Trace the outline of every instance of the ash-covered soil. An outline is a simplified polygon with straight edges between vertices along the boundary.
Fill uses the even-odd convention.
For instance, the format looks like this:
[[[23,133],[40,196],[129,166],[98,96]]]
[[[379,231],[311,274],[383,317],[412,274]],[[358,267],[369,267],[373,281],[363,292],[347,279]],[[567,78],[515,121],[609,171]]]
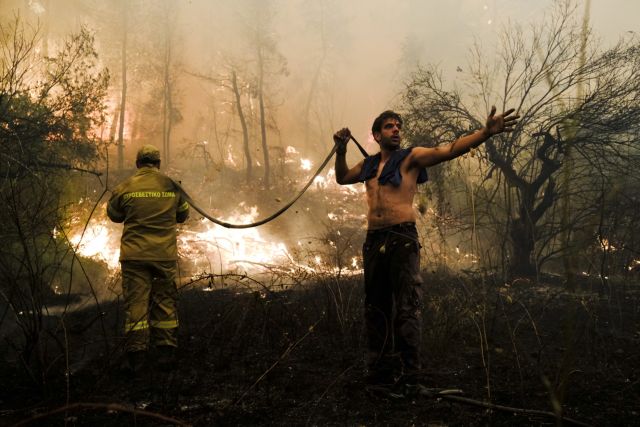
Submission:
[[[19,360],[9,358],[1,365],[0,425],[9,425],[44,415],[27,425],[60,426],[174,426],[172,419],[188,425],[428,425],[433,426],[556,425],[554,418],[532,414],[517,414],[434,397],[404,398],[393,395],[370,395],[364,384],[364,338],[362,320],[363,292],[359,277],[311,277],[287,290],[271,291],[224,285],[219,279],[210,292],[193,286],[181,291],[179,359],[174,372],[161,372],[154,367],[152,350],[147,368],[134,378],[119,371],[122,343],[117,334],[121,317],[119,302],[66,315],[63,328],[57,328],[48,339],[45,373],[35,377],[36,368],[26,371]],[[639,283],[624,283],[605,289],[585,283],[576,293],[567,293],[556,279],[540,283],[519,280],[510,284],[498,283],[490,278],[456,276],[425,272],[424,383],[431,387],[463,389],[465,398],[524,409],[550,411],[589,425],[606,426],[637,425],[640,417],[640,288]],[[79,402],[88,404],[57,413],[49,413],[58,407]]]

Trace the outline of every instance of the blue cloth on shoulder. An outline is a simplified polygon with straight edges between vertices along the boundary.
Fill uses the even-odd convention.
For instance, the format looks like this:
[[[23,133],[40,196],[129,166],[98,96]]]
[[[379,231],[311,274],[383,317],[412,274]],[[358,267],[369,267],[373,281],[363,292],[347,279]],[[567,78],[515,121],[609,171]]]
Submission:
[[[384,185],[388,183],[396,187],[400,185],[402,180],[402,176],[400,172],[400,165],[405,158],[409,155],[413,148],[395,150],[385,164],[378,180],[379,185]],[[376,155],[365,157],[359,181],[364,182],[376,176],[381,158],[381,153],[377,153]],[[424,168],[419,171],[417,183],[422,184],[428,180],[427,170]]]

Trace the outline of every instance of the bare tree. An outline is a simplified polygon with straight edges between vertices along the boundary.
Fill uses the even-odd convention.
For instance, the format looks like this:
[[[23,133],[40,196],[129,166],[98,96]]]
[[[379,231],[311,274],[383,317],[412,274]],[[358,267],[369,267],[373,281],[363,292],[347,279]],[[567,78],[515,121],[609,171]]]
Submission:
[[[253,177],[252,157],[251,153],[250,144],[249,129],[246,115],[242,100],[243,96],[248,95],[246,88],[248,84],[243,83],[238,76],[238,72],[241,67],[237,64],[237,60],[227,57],[220,61],[226,64],[222,75],[216,76],[194,73],[188,73],[194,76],[226,89],[230,91],[233,97],[233,101],[231,102],[240,122],[242,134],[242,145],[246,168],[246,177],[247,183],[250,183]],[[214,127],[215,125],[215,116],[214,118]]]
[[[181,83],[180,78],[182,70],[181,55],[181,44],[182,40],[177,23],[180,9],[173,2],[163,1],[161,2],[129,2],[127,7],[130,16],[139,17],[143,15],[149,19],[139,20],[137,31],[128,33],[128,61],[133,62],[128,68],[128,80],[142,82],[127,89],[129,100],[129,113],[132,117],[131,134],[140,143],[154,143],[161,141],[164,163],[169,167],[173,157],[173,132],[175,127],[182,119],[180,104]],[[140,133],[134,134],[134,129]]]
[[[85,29],[67,38],[59,50],[44,60],[37,52],[38,34],[26,27],[17,18],[9,24],[0,24],[0,195],[3,244],[0,248],[0,303],[3,307],[2,322],[8,312],[22,332],[23,341],[11,343],[19,353],[24,366],[38,384],[45,381],[49,361],[45,347],[47,301],[62,273],[62,259],[72,248],[61,236],[65,215],[65,191],[70,182],[69,171],[80,171],[93,166],[99,157],[99,131],[104,119],[104,102],[109,74],[98,69],[93,37]]]
[[[127,49],[128,27],[128,15],[127,0],[121,0],[122,20],[122,37],[121,60],[121,96],[120,105],[118,110],[119,114],[118,124],[118,170],[123,170],[124,166],[124,123],[126,106],[127,84]]]
[[[267,130],[268,124],[266,100],[267,83],[275,81],[275,76],[287,74],[286,62],[279,50],[271,28],[274,10],[269,2],[261,1],[254,3],[250,11],[250,17],[245,20],[247,39],[255,53],[255,70],[256,78],[255,89],[259,107],[259,118],[261,149],[263,153],[264,170],[263,185],[267,187],[270,185],[270,166],[269,149],[267,139]]]
[[[556,3],[550,16],[541,24],[530,29],[528,39],[522,28],[514,26],[503,32],[496,62],[487,61],[487,51],[477,44],[471,52],[469,74],[465,74],[466,96],[459,88],[445,89],[441,71],[434,67],[421,68],[413,75],[404,92],[403,105],[408,113],[409,133],[414,140],[438,143],[452,139],[465,131],[483,125],[480,121],[492,103],[516,107],[521,117],[520,124],[514,133],[489,140],[485,145],[484,158],[490,162],[484,173],[485,194],[491,196],[491,205],[501,211],[501,223],[510,247],[509,274],[514,275],[535,275],[544,262],[568,249],[561,243],[562,225],[555,217],[555,208],[563,195],[572,194],[571,218],[568,223],[573,233],[580,229],[587,235],[596,195],[591,185],[595,174],[637,159],[637,152],[630,158],[626,155],[638,138],[640,121],[640,42],[634,37],[624,39],[609,49],[601,51],[588,33],[584,57],[580,55],[584,35],[574,1]],[[569,140],[575,154],[571,186],[558,186],[558,174],[566,156]],[[576,96],[577,86],[583,87],[583,96]]]
[[[235,101],[234,104],[241,124],[243,139],[243,149],[246,165],[246,174],[247,184],[252,180],[252,164],[251,153],[249,143],[249,136],[248,129],[244,112],[242,105],[240,88],[238,84],[238,80],[236,70],[232,68],[231,73],[231,88],[233,92]]]
[[[163,89],[162,102],[162,131],[163,151],[166,164],[170,164],[171,156],[171,133],[174,121],[174,110],[173,91],[174,79],[172,78],[171,67],[174,60],[172,47],[173,49],[172,37],[174,28],[171,22],[172,9],[170,2],[165,1],[163,5],[164,31],[164,48],[162,64],[162,85]]]

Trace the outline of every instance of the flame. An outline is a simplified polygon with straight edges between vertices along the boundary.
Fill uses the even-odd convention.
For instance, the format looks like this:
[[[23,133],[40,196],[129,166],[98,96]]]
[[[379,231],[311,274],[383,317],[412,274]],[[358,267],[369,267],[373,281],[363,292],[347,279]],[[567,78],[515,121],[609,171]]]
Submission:
[[[294,240],[290,243],[294,249],[290,249],[284,240],[270,235],[262,228],[238,229],[228,229],[203,220],[191,221],[179,226],[177,238],[181,276],[194,278],[201,274],[238,272],[248,274],[268,273],[272,271],[303,271],[318,274],[331,274],[352,275],[362,273],[361,260],[355,257],[340,267],[336,266],[333,255],[323,258],[325,248],[308,246]],[[80,255],[105,262],[113,274],[119,267],[120,240],[122,233],[122,224],[112,223],[105,215],[106,205],[95,212],[101,213],[90,220],[83,237],[81,231],[85,228],[80,216],[75,217],[63,228]],[[335,169],[331,168],[325,173],[319,173],[309,191],[326,193],[325,197],[341,196],[349,201],[353,195],[365,194],[365,185],[342,186],[335,183]],[[240,203],[235,211],[220,220],[236,224],[252,223],[259,218],[258,208]],[[366,215],[362,213],[351,213],[346,206],[326,213],[330,221],[365,221]],[[313,166],[312,160],[302,158],[295,148],[288,146],[285,150],[287,155],[284,162],[301,165],[299,171],[309,171]],[[236,167],[238,163],[230,144],[225,151],[225,164]],[[78,204],[82,210],[82,206],[85,201],[81,199]],[[62,231],[54,228],[53,233],[57,234]]]
[[[107,223],[103,220],[97,219],[92,219],[89,223],[83,236],[82,229],[77,229],[71,234],[69,239],[76,249],[77,253],[85,257],[104,261],[110,269],[115,269],[119,267],[120,243],[119,235],[116,229],[116,224],[111,223]]]
[[[352,257],[351,267],[355,270],[359,270],[360,268],[358,262],[358,258],[356,257]]]
[[[599,237],[599,242],[602,250],[605,251],[615,251],[618,249],[612,244],[611,244],[607,238],[600,236]]]
[[[362,271],[357,257],[352,258],[350,266],[338,268],[327,262],[319,255],[304,255],[301,242],[296,242],[299,249],[296,253],[292,253],[284,242],[267,235],[260,228],[238,229],[228,229],[202,219],[179,228],[177,238],[181,276],[193,278],[204,273],[225,273],[232,272],[250,274],[268,273],[270,268],[276,266],[283,271],[295,272],[299,270],[318,274],[336,274],[349,275],[358,274]],[[78,218],[74,218],[69,225],[72,231],[68,233],[70,242],[76,247],[79,254],[85,257],[105,262],[113,274],[119,269],[120,241],[122,230],[122,224],[113,223],[104,214],[93,217],[85,228]],[[253,223],[260,215],[256,206],[248,207],[242,202],[236,211],[221,220],[231,223]],[[54,229],[53,234],[59,234],[60,230]]]
[[[230,145],[229,144],[227,152],[227,156],[224,162],[233,167],[237,167],[237,163],[233,155],[232,150],[232,146]]]
[[[307,171],[311,170],[312,166],[312,164],[311,160],[302,158],[300,159],[301,165],[301,169]]]
[[[283,242],[271,240],[262,235],[258,228],[240,229],[228,229],[209,222],[204,219],[199,222],[195,230],[182,230],[178,237],[179,250],[182,257],[190,260],[196,269],[201,268],[213,267],[217,270],[226,271],[234,271],[241,267],[246,271],[251,271],[259,269],[259,264],[278,264],[291,259],[291,255]],[[247,208],[242,205],[246,212],[235,212],[231,215],[222,219],[225,222],[242,224],[254,222],[258,217],[258,211],[256,206]]]
[[[324,177],[320,175],[318,175],[314,180],[314,184],[315,184],[317,188],[326,188],[327,186],[327,179]]]
[[[314,180],[314,185],[308,190],[313,191],[328,191],[335,193],[351,196],[364,194],[366,190],[364,185],[338,185],[335,179],[335,172],[334,168],[330,168],[325,174],[319,174]]]
[[[107,114],[106,119],[99,128],[93,128],[92,131],[94,135],[98,136],[105,132],[108,132],[114,126],[119,126],[119,117],[120,119],[119,109],[121,105],[120,94],[112,92],[105,100],[105,107],[109,114]],[[130,123],[132,122],[132,117],[135,113],[129,108],[127,108],[124,113],[123,128],[123,140],[129,142],[132,136]],[[114,113],[118,112],[118,114]]]

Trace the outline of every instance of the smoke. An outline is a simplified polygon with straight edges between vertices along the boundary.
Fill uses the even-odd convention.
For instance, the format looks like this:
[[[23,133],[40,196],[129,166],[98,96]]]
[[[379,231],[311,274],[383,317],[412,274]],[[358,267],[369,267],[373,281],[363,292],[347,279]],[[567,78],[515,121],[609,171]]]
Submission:
[[[122,45],[126,33],[127,98],[125,120],[125,163],[130,169],[115,176],[114,182],[133,171],[133,157],[137,147],[148,142],[160,146],[170,120],[171,163],[165,170],[221,215],[227,215],[241,203],[257,207],[263,217],[294,195],[310,175],[306,162],[318,164],[332,147],[331,134],[346,125],[371,153],[377,150],[368,133],[372,120],[383,110],[396,107],[404,81],[418,64],[437,63],[447,76],[468,70],[465,59],[475,39],[480,41],[490,56],[499,48],[498,31],[509,22],[527,23],[540,17],[553,1],[462,0],[442,2],[418,0],[395,2],[380,0],[244,0],[122,1],[4,0],[0,5],[0,17],[5,18],[17,13],[40,28],[41,36],[52,56],[64,36],[84,26],[95,32],[101,63],[110,70],[112,78],[108,103],[110,121],[103,135],[115,134],[121,90],[122,66]],[[636,25],[631,19],[640,15],[640,3],[618,0],[592,6],[592,23],[597,33],[611,42]],[[241,194],[237,190],[245,184],[246,160],[236,98],[230,79],[233,71],[238,77],[238,96],[246,121],[254,184],[261,178],[264,166],[260,117],[260,91],[263,95],[266,142],[270,153],[273,188]],[[337,210],[319,196],[311,196],[307,204],[291,211],[287,220],[276,223],[290,234],[303,234],[310,229],[328,229]],[[351,209],[365,200],[344,198],[342,207]],[[347,159],[352,165],[362,157],[352,148]],[[354,224],[363,227],[361,206]],[[114,160],[118,154],[114,146],[109,157]],[[293,147],[297,154],[287,153],[286,147]],[[162,97],[170,92],[170,103]],[[326,192],[331,197],[342,193]]]

